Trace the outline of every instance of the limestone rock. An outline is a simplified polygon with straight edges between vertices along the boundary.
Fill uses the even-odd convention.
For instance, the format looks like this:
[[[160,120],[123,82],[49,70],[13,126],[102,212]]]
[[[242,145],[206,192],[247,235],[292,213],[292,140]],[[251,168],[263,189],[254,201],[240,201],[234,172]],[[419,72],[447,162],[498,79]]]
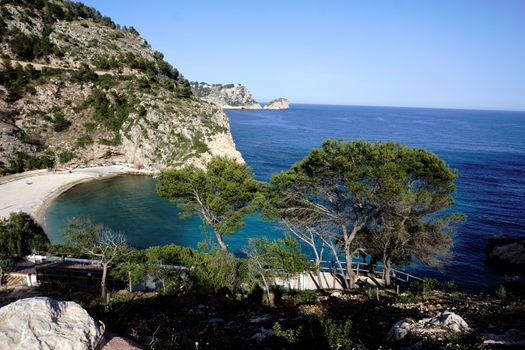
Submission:
[[[92,317],[78,303],[58,301],[45,297],[37,297],[19,300],[0,308],[0,349],[47,350],[69,349],[74,350],[89,350],[94,348],[102,335],[102,330]]]
[[[388,339],[396,341],[402,340],[411,330],[412,328],[412,324],[410,320],[404,319],[399,321],[390,329],[390,330],[388,334]]]
[[[194,93],[203,100],[225,109],[262,109],[261,105],[255,100],[249,90],[244,86],[240,84],[210,84],[202,82],[191,82],[190,85]]]
[[[425,318],[418,321],[417,322],[409,319],[400,320],[391,328],[388,334],[388,339],[391,340],[398,341],[403,339],[408,335],[429,338],[433,338],[440,337],[445,338],[458,332],[468,332],[471,330],[467,323],[458,315],[450,311],[446,311],[431,318]]]
[[[278,98],[271,101],[264,106],[264,109],[278,110],[281,109],[288,109],[289,107],[289,103],[287,99],[283,98]]]

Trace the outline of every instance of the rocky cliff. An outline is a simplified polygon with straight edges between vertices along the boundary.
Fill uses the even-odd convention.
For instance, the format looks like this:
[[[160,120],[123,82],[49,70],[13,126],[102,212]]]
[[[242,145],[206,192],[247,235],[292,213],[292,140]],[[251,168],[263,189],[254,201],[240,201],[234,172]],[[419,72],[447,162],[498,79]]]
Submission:
[[[274,110],[279,109],[288,109],[289,107],[289,103],[287,99],[283,98],[278,98],[271,101],[264,106],[264,109],[270,109]]]
[[[240,84],[210,84],[202,82],[191,82],[190,85],[193,92],[202,99],[215,105],[225,109],[262,109],[261,105],[254,99],[252,95],[246,87]]]
[[[75,163],[118,161],[138,163],[148,168],[157,169],[190,163],[202,166],[213,155],[223,155],[242,161],[231,136],[227,116],[221,109],[200,99],[192,93],[189,82],[140,36],[134,28],[121,27],[95,10],[79,3],[64,1],[2,0],[0,4],[0,50],[3,60],[0,67],[0,175],[32,169],[50,167],[57,163],[62,165]]]

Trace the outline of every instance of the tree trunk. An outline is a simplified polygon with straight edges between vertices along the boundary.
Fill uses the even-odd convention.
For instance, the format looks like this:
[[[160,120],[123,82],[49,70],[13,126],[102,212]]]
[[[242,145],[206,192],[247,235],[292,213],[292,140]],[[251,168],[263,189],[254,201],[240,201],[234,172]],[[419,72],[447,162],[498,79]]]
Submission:
[[[345,256],[348,284],[349,288],[352,289],[356,287],[355,282],[355,276],[354,272],[352,268],[352,255],[348,250],[350,249],[345,249]]]
[[[132,292],[132,284],[131,273],[132,272],[128,271],[128,275],[129,287],[129,291]]]
[[[352,263],[353,253],[351,250],[351,244],[356,234],[358,229],[354,226],[351,233],[349,235],[345,225],[341,225],[342,230],[343,234],[344,246],[344,250],[346,266],[346,274],[349,288],[352,289],[356,287],[355,282],[355,278],[354,273],[352,269]]]
[[[223,235],[214,230],[214,232],[216,236],[218,242],[222,250],[222,251],[227,252],[228,250],[228,248],[224,241],[223,236]]]
[[[385,282],[385,286],[390,286],[391,284],[391,263],[389,258],[384,258],[383,261],[383,277]]]
[[[107,289],[106,281],[107,277],[107,272],[108,264],[106,263],[102,263],[103,271],[101,282],[101,295],[102,299],[106,299]]]
[[[3,277],[3,271],[1,265],[0,267],[0,287],[2,287]]]

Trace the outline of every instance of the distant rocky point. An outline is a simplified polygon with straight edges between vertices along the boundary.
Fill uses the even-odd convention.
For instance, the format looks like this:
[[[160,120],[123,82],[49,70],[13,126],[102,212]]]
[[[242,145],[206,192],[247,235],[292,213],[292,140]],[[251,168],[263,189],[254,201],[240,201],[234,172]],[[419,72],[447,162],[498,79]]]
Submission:
[[[189,82],[193,93],[203,100],[216,105],[224,109],[262,109],[261,105],[255,100],[249,90],[244,86],[240,84],[211,84],[203,82]]]
[[[270,109],[274,110],[281,109],[288,109],[289,107],[289,102],[287,99],[283,98],[278,98],[271,101],[264,106],[264,109]]]

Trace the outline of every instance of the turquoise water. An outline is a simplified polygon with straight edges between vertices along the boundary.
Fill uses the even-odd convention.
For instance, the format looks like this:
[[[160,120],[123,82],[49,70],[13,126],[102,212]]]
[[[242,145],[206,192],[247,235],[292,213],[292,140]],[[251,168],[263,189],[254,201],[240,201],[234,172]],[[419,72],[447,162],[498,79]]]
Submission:
[[[458,228],[452,261],[440,270],[421,267],[411,267],[417,272],[455,280],[464,286],[475,288],[495,285],[502,279],[502,273],[487,266],[484,261],[486,243],[489,236],[504,233],[525,236],[525,112],[513,112],[406,108],[345,106],[292,105],[290,110],[228,111],[233,136],[237,146],[259,180],[267,180],[271,174],[287,169],[290,165],[304,157],[312,147],[317,147],[323,139],[332,138],[400,141],[405,144],[430,149],[448,162],[459,174],[454,209],[468,215],[468,221]],[[153,178],[127,176],[118,178],[81,184],[62,195],[52,204],[46,214],[46,230],[53,241],[60,241],[66,221],[69,217],[90,216],[93,221],[103,223],[115,229],[123,231],[134,246],[143,247],[171,242],[195,247],[199,241],[211,238],[209,232],[202,230],[198,219],[180,220],[175,205],[155,194]],[[243,230],[226,240],[234,252],[242,252],[249,238],[257,236],[280,237],[282,233],[277,224],[260,221],[252,215]]]
[[[52,242],[63,242],[63,231],[70,218],[89,217],[94,223],[101,223],[125,234],[129,242],[137,248],[145,248],[150,246],[174,243],[179,245],[195,247],[202,242],[214,242],[214,235],[201,224],[201,220],[196,215],[186,220],[179,217],[180,212],[174,203],[157,195],[155,188],[155,180],[148,176],[140,176],[125,175],[116,177],[79,184],[56,199],[50,206],[45,215],[45,229]],[[225,238],[227,243],[234,252],[241,253],[248,242],[249,238],[264,235],[270,238],[281,237],[282,232],[277,224],[259,220],[256,214],[246,218],[246,226],[239,232]]]

